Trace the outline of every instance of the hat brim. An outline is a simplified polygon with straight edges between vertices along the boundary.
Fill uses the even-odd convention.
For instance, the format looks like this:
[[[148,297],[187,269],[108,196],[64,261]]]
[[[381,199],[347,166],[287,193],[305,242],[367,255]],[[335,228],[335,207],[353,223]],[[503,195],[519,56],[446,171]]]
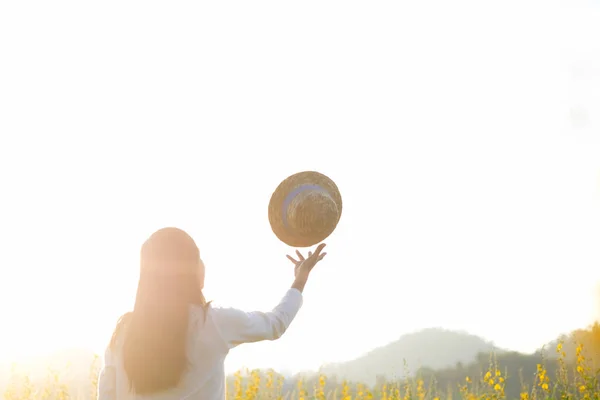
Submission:
[[[281,182],[272,194],[269,204],[268,211],[269,222],[271,226],[272,230],[279,240],[292,247],[310,247],[323,241],[334,231],[341,217],[342,211],[342,198],[338,188],[334,181],[325,175],[315,171],[303,171],[290,176]],[[330,222],[329,229],[323,232],[318,236],[306,237],[295,235],[284,225],[284,203],[288,194],[301,185],[315,185],[326,191],[336,204],[338,211],[336,220]]]

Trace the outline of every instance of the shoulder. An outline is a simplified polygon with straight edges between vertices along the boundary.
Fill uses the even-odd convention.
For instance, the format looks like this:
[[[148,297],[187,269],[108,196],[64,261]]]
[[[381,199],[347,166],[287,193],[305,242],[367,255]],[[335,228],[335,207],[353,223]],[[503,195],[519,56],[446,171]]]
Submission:
[[[222,327],[226,327],[228,328],[244,319],[246,314],[245,311],[231,307],[218,306],[210,303],[205,306],[193,306],[191,310],[191,325],[199,327],[202,326],[211,325],[216,326],[217,331],[222,331]]]
[[[210,310],[211,315],[215,323],[219,326],[225,326],[233,324],[239,323],[244,320],[247,316],[247,312],[241,309],[232,307],[218,306],[213,306]]]
[[[123,339],[123,334],[129,321],[130,321],[132,315],[131,311],[121,316],[117,321],[110,340],[104,351],[104,364],[105,368],[114,366],[116,363],[116,356],[119,350],[122,345]]]
[[[205,306],[193,306],[191,309],[189,329],[192,337],[200,337],[202,342],[211,343],[217,351],[223,346],[225,351],[229,351],[228,344],[228,336],[233,331],[238,331],[241,325],[240,320],[240,313],[244,312],[233,308],[216,306],[212,304],[208,304]]]
[[[108,347],[109,350],[113,350],[121,343],[123,334],[133,315],[133,312],[127,312],[120,317],[117,321]]]

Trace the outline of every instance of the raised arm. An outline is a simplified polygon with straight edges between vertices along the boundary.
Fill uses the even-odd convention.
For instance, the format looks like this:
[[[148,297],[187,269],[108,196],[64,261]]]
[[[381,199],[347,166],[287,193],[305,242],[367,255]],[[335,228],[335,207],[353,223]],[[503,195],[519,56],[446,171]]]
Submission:
[[[289,256],[288,257],[295,265],[295,277],[294,281],[277,306],[269,312],[246,312],[232,308],[224,308],[214,309],[216,323],[225,342],[231,348],[243,343],[249,343],[267,340],[275,340],[281,337],[288,328],[302,306],[303,298],[303,291],[312,268],[327,254],[321,252],[325,245],[321,244],[317,249],[314,254],[309,252],[309,257],[305,259],[298,251],[299,261]]]

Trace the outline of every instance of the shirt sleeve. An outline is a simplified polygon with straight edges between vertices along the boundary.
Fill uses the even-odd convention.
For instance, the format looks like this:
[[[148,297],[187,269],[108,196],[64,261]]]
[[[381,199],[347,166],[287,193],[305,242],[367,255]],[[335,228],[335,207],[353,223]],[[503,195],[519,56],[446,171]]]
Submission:
[[[216,308],[213,310],[217,326],[222,337],[229,349],[233,348],[243,343],[249,343],[267,340],[275,340],[281,337],[286,331],[297,314],[303,303],[303,295],[298,289],[290,288],[277,306],[271,312],[259,312],[261,311],[247,312],[233,308]]]
[[[111,351],[108,348],[105,353],[104,361],[104,365],[100,371],[98,381],[98,400],[116,400],[116,369]]]

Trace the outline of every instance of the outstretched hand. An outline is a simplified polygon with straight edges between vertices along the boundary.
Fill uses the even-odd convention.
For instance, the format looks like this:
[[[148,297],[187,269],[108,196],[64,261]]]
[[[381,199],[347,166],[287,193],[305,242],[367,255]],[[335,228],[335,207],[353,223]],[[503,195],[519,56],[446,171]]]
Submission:
[[[293,257],[287,254],[287,258],[295,265],[294,273],[295,271],[295,277],[308,277],[308,275],[317,263],[323,259],[327,253],[322,251],[327,244],[321,243],[317,248],[314,253],[308,251],[308,257],[306,258],[299,252],[301,251],[296,250],[297,260]]]

